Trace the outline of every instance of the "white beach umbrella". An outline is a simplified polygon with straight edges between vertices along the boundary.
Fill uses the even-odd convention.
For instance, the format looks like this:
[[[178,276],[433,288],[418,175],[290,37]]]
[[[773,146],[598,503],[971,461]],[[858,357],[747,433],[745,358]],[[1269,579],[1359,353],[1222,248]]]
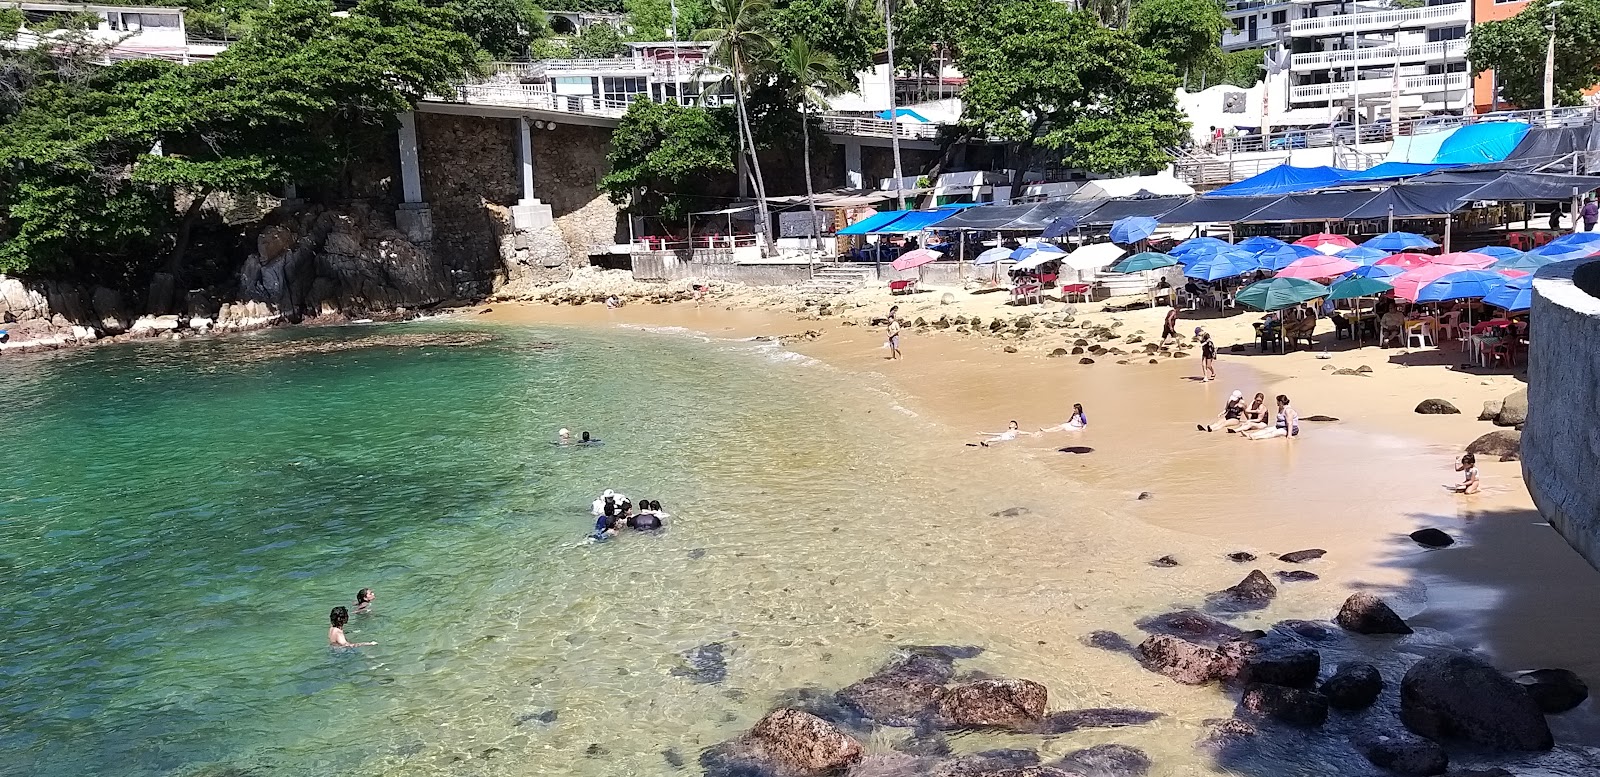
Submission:
[[[1114,263],[1127,253],[1124,249],[1112,243],[1098,243],[1081,247],[1067,255],[1063,260],[1064,265],[1075,270],[1099,270]]]

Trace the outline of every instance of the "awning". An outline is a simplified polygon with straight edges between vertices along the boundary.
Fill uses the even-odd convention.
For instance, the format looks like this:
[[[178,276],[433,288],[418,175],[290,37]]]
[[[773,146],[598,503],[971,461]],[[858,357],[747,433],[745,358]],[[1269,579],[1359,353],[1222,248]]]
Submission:
[[[1021,216],[1007,223],[998,229],[1012,231],[1043,231],[1045,227],[1057,219],[1065,217],[1081,218],[1101,205],[1101,201],[1058,201],[1037,204]]]
[[[876,229],[887,226],[896,220],[906,215],[912,211],[897,210],[878,213],[847,226],[837,231],[837,235],[863,235],[873,233]]]
[[[1466,197],[1479,186],[1471,184],[1440,184],[1406,183],[1389,187],[1367,202],[1346,215],[1346,220],[1379,219],[1392,215],[1397,218],[1430,217],[1443,216],[1461,209],[1471,200]]]
[[[956,212],[954,215],[940,223],[942,229],[964,229],[994,231],[1002,229],[1005,225],[1023,216],[1039,204],[1023,204],[1021,205],[994,205],[970,208]]]
[[[1278,201],[1251,214],[1243,220],[1254,222],[1343,220],[1349,214],[1378,196],[1378,192],[1369,190],[1337,191],[1282,196]]]
[[[1396,162],[1384,162],[1366,170],[1356,171],[1341,171],[1341,183],[1348,184],[1370,182],[1408,178],[1423,175],[1451,167],[1447,165],[1424,163]]]
[[[1100,206],[1081,218],[1082,225],[1109,225],[1123,218],[1140,216],[1157,218],[1190,200],[1190,197],[1154,197],[1139,199],[1106,200]]]
[[[1521,122],[1484,122],[1459,127],[1445,139],[1434,160],[1413,160],[1449,164],[1477,164],[1503,161],[1512,153],[1529,130],[1529,125]]]
[[[718,210],[690,213],[691,216],[725,216],[748,212],[756,209],[756,205],[747,205],[727,208]]]
[[[1504,162],[1518,164],[1523,171],[1537,169],[1547,172],[1573,173],[1573,160],[1568,157],[1576,152],[1595,152],[1600,141],[1600,133],[1593,132],[1594,124],[1573,127],[1531,128]]]
[[[1574,196],[1586,194],[1600,187],[1600,177],[1540,174],[1536,173],[1505,173],[1470,193],[1468,200],[1520,201],[1547,201],[1566,202]]]
[[[912,211],[889,223],[871,230],[871,234],[902,234],[920,232],[943,221],[956,213],[956,209],[942,209],[931,211]]]
[[[1195,191],[1191,186],[1169,175],[1158,174],[1146,176],[1134,176],[1111,179],[1099,179],[1086,182],[1072,195],[1074,199],[1093,199],[1129,197],[1141,194],[1159,196],[1193,195]]]
[[[1207,196],[1197,197],[1158,217],[1163,224],[1187,224],[1243,221],[1252,213],[1279,200],[1281,195],[1217,197]]]
[[[1337,184],[1342,178],[1342,171],[1327,166],[1309,167],[1299,167],[1283,164],[1246,179],[1210,192],[1208,196],[1225,197],[1297,193]]]

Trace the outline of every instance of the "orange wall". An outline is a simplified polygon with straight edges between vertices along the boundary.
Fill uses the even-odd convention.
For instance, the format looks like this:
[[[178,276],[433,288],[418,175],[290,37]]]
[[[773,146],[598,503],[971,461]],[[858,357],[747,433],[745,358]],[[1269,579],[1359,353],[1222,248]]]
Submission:
[[[1513,2],[1496,3],[1492,0],[1473,0],[1473,25],[1493,21],[1502,20],[1515,15],[1528,6],[1528,0]],[[1493,78],[1492,71],[1485,71],[1474,80],[1474,113],[1486,113],[1495,109],[1493,103]],[[1502,103],[1499,108],[1504,110],[1513,107]]]

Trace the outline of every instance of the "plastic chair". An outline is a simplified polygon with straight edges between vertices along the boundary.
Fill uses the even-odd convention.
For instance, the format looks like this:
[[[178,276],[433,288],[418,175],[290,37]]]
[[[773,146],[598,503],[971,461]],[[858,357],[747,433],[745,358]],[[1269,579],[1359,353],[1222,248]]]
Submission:
[[[1406,347],[1410,348],[1414,342],[1419,347],[1432,347],[1434,343],[1433,333],[1430,325],[1426,322],[1417,322],[1406,327]]]
[[[1519,232],[1512,232],[1507,235],[1508,246],[1521,251],[1527,251],[1533,247],[1532,241],[1529,236]]]

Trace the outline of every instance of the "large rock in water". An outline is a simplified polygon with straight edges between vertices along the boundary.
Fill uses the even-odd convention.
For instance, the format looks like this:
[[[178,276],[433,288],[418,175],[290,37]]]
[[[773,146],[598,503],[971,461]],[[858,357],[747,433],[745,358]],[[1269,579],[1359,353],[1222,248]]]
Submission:
[[[1401,775],[1424,777],[1443,774],[1448,766],[1448,755],[1437,743],[1397,733],[1372,736],[1359,739],[1355,743],[1357,747],[1370,762],[1379,767]]]
[[[1153,763],[1147,754],[1136,748],[1120,744],[1101,744],[1070,753],[1054,765],[1068,773],[1085,777],[1144,777],[1149,771]]]
[[[1459,414],[1460,410],[1450,402],[1446,400],[1434,398],[1424,400],[1417,405],[1414,412],[1418,414]]]
[[[951,679],[950,664],[924,655],[912,655],[893,662],[878,673],[848,686],[837,693],[839,700],[864,716],[885,725],[896,726],[911,726],[933,712],[945,693],[943,685]]]
[[[1310,727],[1320,726],[1326,721],[1328,713],[1328,701],[1322,694],[1312,691],[1258,683],[1248,687],[1241,698],[1239,708],[1250,714],[1297,726]]]
[[[1321,656],[1316,650],[1290,646],[1267,646],[1256,642],[1240,640],[1221,644],[1217,649],[1221,658],[1216,666],[1216,673],[1219,679],[1244,685],[1261,683],[1308,689],[1315,684],[1320,670]]]
[[[1493,421],[1496,426],[1511,427],[1519,426],[1526,422],[1528,410],[1528,391],[1525,387],[1506,396],[1502,403],[1499,411]]]
[[[1328,699],[1330,705],[1338,709],[1353,711],[1367,708],[1375,702],[1383,690],[1384,682],[1378,670],[1372,664],[1356,662],[1340,665],[1333,675],[1323,682],[1320,690]]]
[[[947,691],[940,699],[938,708],[941,727],[949,728],[982,727],[1024,727],[1036,723],[1044,717],[1048,699],[1048,691],[1043,685],[1024,679],[984,679],[955,686]]]
[[[1217,678],[1217,665],[1221,657],[1217,651],[1173,636],[1157,634],[1148,638],[1138,646],[1138,655],[1145,668],[1164,675],[1180,683],[1190,685],[1203,685]]]
[[[1229,588],[1208,595],[1206,601],[1209,610],[1226,612],[1234,612],[1263,609],[1276,597],[1277,589],[1261,570],[1254,570],[1239,583]]]
[[[1361,634],[1412,634],[1412,630],[1384,601],[1369,593],[1362,592],[1351,595],[1345,602],[1335,619],[1336,623],[1344,629]]]
[[[1240,629],[1196,610],[1187,609],[1142,618],[1135,622],[1135,626],[1141,630],[1154,634],[1166,634],[1209,644],[1214,644],[1227,640],[1242,638],[1243,633]]]
[[[1523,687],[1546,714],[1557,714],[1571,710],[1587,699],[1589,692],[1586,684],[1573,671],[1562,669],[1542,669],[1524,673],[1517,677],[1516,682]]]
[[[818,777],[839,772],[861,758],[861,744],[825,721],[811,714],[791,709],[777,709],[761,719],[746,736],[708,749],[700,756],[707,776],[739,776],[755,774],[770,774],[782,777]]]
[[[1553,748],[1553,738],[1542,711],[1525,689],[1482,660],[1464,653],[1451,653],[1424,658],[1408,670],[1401,683],[1401,720],[1412,732],[1436,741],[1459,739],[1499,750],[1539,751]]]
[[[1481,436],[1467,446],[1466,452],[1478,456],[1487,456],[1496,458],[1501,461],[1516,460],[1520,459],[1520,444],[1521,432],[1513,430],[1497,430]]]

